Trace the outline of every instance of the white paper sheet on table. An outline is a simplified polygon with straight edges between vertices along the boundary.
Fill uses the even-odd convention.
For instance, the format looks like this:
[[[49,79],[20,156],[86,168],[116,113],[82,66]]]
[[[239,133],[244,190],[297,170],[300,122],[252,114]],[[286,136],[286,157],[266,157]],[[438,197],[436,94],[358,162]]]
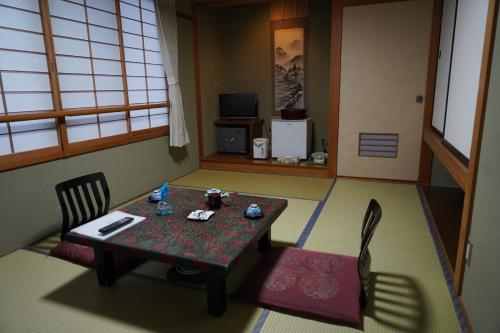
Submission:
[[[115,211],[71,230],[71,232],[75,232],[82,235],[102,240],[104,240],[117,234],[118,233],[123,231],[145,220],[145,217],[136,216],[123,212],[119,211]],[[125,217],[132,217],[134,221],[106,235],[102,235],[98,230]]]

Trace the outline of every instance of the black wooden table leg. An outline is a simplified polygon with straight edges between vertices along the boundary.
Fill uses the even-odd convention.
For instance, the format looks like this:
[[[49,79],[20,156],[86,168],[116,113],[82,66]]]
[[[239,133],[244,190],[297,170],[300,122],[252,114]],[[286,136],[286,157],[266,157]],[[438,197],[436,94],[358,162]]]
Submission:
[[[114,266],[113,253],[109,251],[106,251],[98,249],[94,249],[95,261],[97,273],[98,281],[101,286],[110,286],[115,284],[116,280],[116,276]]]
[[[207,296],[208,314],[215,316],[221,316],[225,312],[226,306],[226,280],[224,275],[213,273],[207,273]]]
[[[259,252],[266,252],[270,249],[271,245],[271,229],[270,229],[259,239],[258,248]]]

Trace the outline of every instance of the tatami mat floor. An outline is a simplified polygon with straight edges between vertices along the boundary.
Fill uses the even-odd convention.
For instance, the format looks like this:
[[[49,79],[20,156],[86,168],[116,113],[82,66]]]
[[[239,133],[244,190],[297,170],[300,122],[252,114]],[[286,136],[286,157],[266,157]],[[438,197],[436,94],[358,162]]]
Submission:
[[[24,250],[20,250],[0,258],[0,332],[180,332],[354,332],[359,330],[348,327],[310,320],[266,310],[263,317],[263,309],[229,299],[226,313],[220,319],[206,315],[205,294],[203,290],[172,285],[163,280],[165,269],[160,265],[146,266],[120,279],[114,288],[102,288],[97,285],[95,272],[60,260]],[[318,183],[306,179],[300,191],[291,192],[290,197],[303,199],[289,199],[289,206],[273,227],[272,237],[275,243],[293,245],[307,226],[312,228],[303,248],[353,255],[358,255],[361,221],[370,197],[377,198],[383,209],[383,218],[371,243],[373,280],[373,296],[364,318],[364,332],[459,332],[460,328],[418,197],[415,186],[338,180],[330,196],[323,202],[316,201],[325,198],[332,183],[318,191]],[[229,190],[287,197],[286,183],[272,182],[266,175],[252,175],[253,189],[248,184],[248,174],[230,173],[232,178],[217,176],[217,182],[200,184],[201,189],[216,186]],[[317,207],[322,208],[316,221]],[[309,189],[315,195],[305,196]],[[187,186],[181,179],[176,184]],[[234,284],[242,277],[236,277]],[[50,239],[45,246],[50,247]]]

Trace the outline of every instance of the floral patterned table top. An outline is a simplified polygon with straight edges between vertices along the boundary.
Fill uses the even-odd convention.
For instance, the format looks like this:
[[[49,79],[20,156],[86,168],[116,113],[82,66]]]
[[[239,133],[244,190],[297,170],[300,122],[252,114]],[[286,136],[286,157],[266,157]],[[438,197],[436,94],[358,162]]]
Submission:
[[[287,206],[287,200],[274,198],[243,195],[236,193],[231,193],[229,198],[223,200],[224,204],[209,220],[204,222],[187,220],[189,213],[198,209],[208,209],[205,196],[205,191],[191,189],[171,187],[170,200],[174,208],[174,214],[170,216],[159,216],[155,214],[156,203],[151,203],[146,199],[142,199],[120,210],[131,214],[146,217],[146,220],[131,227],[103,241],[73,233],[66,234],[67,240],[78,243],[108,250],[116,250],[143,258],[175,264],[182,264],[209,270],[227,272],[240,257],[244,251],[257,245],[259,239],[269,229],[271,225]],[[248,219],[243,216],[244,210],[252,203],[257,203],[262,209],[265,215],[261,219],[255,220]]]

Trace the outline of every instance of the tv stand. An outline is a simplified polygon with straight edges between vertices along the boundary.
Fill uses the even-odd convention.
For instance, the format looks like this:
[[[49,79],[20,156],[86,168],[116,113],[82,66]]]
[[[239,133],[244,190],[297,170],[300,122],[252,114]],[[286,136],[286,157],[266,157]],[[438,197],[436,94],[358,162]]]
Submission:
[[[220,127],[235,127],[239,128],[243,127],[247,128],[247,151],[251,157],[253,154],[253,139],[262,136],[262,129],[263,119],[230,119],[224,118],[226,119],[220,119],[214,121],[215,126]]]

